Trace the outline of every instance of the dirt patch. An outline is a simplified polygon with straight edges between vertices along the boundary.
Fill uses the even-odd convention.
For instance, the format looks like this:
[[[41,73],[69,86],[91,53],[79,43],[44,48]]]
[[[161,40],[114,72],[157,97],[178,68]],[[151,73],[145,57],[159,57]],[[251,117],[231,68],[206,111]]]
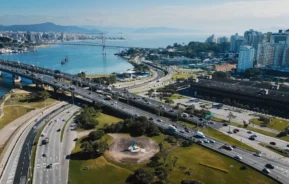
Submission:
[[[158,152],[159,152],[159,148],[158,144],[151,140],[147,138],[137,137],[130,137],[124,136],[117,134],[109,134],[115,139],[111,145],[109,151],[108,150],[108,155],[112,160],[123,163],[140,163],[147,162],[152,156]],[[127,149],[132,145],[132,141],[134,141],[136,146],[140,147],[140,151],[136,153],[132,153]]]

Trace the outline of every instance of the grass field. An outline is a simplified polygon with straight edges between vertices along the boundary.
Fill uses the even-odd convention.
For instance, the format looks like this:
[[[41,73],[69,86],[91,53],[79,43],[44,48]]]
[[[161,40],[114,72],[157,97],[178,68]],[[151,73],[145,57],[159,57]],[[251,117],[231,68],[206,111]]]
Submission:
[[[191,74],[183,73],[179,72],[181,73],[177,72],[174,72],[171,78],[174,79],[188,78],[192,75]]]
[[[190,147],[182,148],[184,147],[173,147],[168,143],[164,141],[164,148],[170,150],[167,155],[166,164],[171,169],[168,173],[168,177],[169,183],[178,184],[183,180],[195,180],[202,183],[235,184],[275,184],[276,182],[254,170],[250,168],[243,170],[240,169],[242,164],[232,159],[215,152],[207,149],[196,144]],[[69,178],[70,184],[92,184],[96,183],[101,184],[123,184],[128,176],[135,170],[139,168],[144,168],[147,170],[152,170],[152,168],[148,168],[143,164],[128,164],[116,163],[110,160],[105,153],[105,155],[95,159],[85,160],[70,160]],[[162,135],[157,136],[151,138],[158,143],[163,142],[167,135]],[[80,143],[81,139],[79,139],[73,153],[80,151]],[[89,166],[89,170],[83,170],[84,166]],[[176,160],[174,168],[171,164]],[[110,139],[108,135],[105,136]]]
[[[266,127],[277,130],[282,131],[284,131],[287,126],[289,125],[289,121],[284,120],[276,118],[271,118],[271,122],[269,123],[268,124]],[[264,122],[261,121],[257,118],[253,119],[251,119],[250,122],[251,122],[258,125],[263,126],[265,126]]]
[[[0,129],[1,129],[11,122],[27,113],[31,111],[32,110],[34,109],[20,106],[7,106],[9,107],[4,107],[4,115],[0,120]]]
[[[177,94],[173,94],[173,95],[168,98],[174,100],[180,99],[183,99],[188,98]]]
[[[39,102],[34,102],[22,101],[20,100],[24,100],[28,98],[28,94],[13,94],[11,98],[6,101],[5,105],[15,105],[24,106],[28,106],[32,108],[42,108],[46,106],[44,105],[48,106],[55,102],[55,100],[51,98],[48,98],[47,100]]]
[[[96,128],[102,128],[105,124],[109,124],[116,123],[122,120],[122,119],[112,116],[106,114],[100,113],[100,114],[97,118],[97,119],[99,122],[99,123]]]
[[[202,183],[206,183],[211,184],[211,183],[226,184],[265,184],[277,183],[264,175],[250,168],[246,170],[241,170],[240,168],[242,164],[232,159],[214,152],[195,144],[191,147],[183,148],[179,147],[171,151],[168,156],[169,156],[168,160],[177,159],[176,164],[169,173],[168,180],[169,178],[170,183],[180,183],[181,180],[196,180]],[[185,174],[186,172],[191,175]],[[229,172],[227,173],[223,171]]]

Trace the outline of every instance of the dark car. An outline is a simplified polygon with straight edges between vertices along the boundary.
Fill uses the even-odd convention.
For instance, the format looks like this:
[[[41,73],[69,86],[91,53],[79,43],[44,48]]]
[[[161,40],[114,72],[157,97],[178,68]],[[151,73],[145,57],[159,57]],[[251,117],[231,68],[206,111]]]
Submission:
[[[58,132],[62,131],[61,130],[60,127],[57,131]]]
[[[273,165],[268,163],[268,164],[265,165],[265,167],[270,169],[274,169],[274,166]]]
[[[44,153],[44,154],[41,155],[44,157],[48,156]]]
[[[223,122],[223,126],[228,126],[228,124],[224,123]]]
[[[271,172],[267,169],[265,167],[262,171],[267,174],[269,174]]]
[[[250,136],[249,139],[249,140],[253,140],[251,141],[255,140],[255,137]]]
[[[75,138],[74,141],[77,141],[78,139],[79,138]]]
[[[270,142],[271,145],[276,145],[276,142]]]
[[[47,169],[48,169],[52,168],[52,164],[48,164],[50,165],[47,165]]]
[[[154,119],[151,117],[148,119],[151,121]]]

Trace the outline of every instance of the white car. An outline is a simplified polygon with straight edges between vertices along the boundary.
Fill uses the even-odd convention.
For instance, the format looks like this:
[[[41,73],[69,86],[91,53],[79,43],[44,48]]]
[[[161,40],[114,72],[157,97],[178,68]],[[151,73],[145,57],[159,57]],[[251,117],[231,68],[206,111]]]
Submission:
[[[206,139],[204,139],[203,141],[204,143],[208,143],[210,142]]]
[[[215,143],[215,141],[213,140],[209,140],[210,143]]]
[[[236,155],[234,158],[238,160],[242,160],[242,157],[240,155]]]
[[[289,148],[285,148],[284,151],[289,152]]]

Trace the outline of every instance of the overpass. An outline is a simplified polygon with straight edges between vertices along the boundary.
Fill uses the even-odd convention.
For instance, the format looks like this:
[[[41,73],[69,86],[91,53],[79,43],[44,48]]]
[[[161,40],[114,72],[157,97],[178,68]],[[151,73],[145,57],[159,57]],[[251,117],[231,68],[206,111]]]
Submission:
[[[159,103],[146,99],[141,99],[139,96],[129,93],[125,90],[119,90],[115,89],[107,90],[113,95],[126,99],[128,103],[136,104],[138,107],[134,108],[130,105],[113,99],[111,100],[104,100],[105,96],[92,91],[87,90],[80,87],[72,86],[60,79],[63,78],[79,83],[81,85],[87,85],[94,89],[101,89],[105,90],[105,86],[99,84],[91,83],[87,79],[82,79],[74,75],[58,72],[52,70],[16,62],[12,62],[0,60],[0,71],[7,72],[19,76],[30,79],[41,84],[45,84],[51,86],[56,89],[62,89],[71,92],[73,97],[75,94],[81,96],[86,99],[115,111],[120,112],[130,117],[144,116],[151,119],[159,128],[167,129],[169,125],[175,123],[168,119],[156,115],[156,113],[151,113],[140,109],[139,106],[142,108],[148,108],[156,110],[163,109],[163,112],[167,115],[178,116],[181,111],[171,109],[171,107],[163,105],[163,104],[159,106]],[[228,151],[219,148],[225,144],[223,142],[216,140],[215,144],[202,144],[206,147],[233,158],[238,154],[244,158],[240,162],[247,164],[256,169],[261,171],[266,163],[273,163],[276,167],[276,169],[272,170],[269,176],[276,180],[286,183],[289,179],[287,172],[289,170],[289,166],[281,161],[267,157],[255,157],[252,152],[239,148],[237,148],[232,151]],[[184,126],[179,124],[177,129],[176,135],[185,139],[190,140],[196,135],[196,131],[191,129],[189,132],[184,132]],[[196,117],[181,117],[187,121],[199,124],[201,122],[205,124],[204,120],[200,120]],[[217,122],[214,126],[220,126]],[[210,139],[214,139],[210,137],[206,137]]]

